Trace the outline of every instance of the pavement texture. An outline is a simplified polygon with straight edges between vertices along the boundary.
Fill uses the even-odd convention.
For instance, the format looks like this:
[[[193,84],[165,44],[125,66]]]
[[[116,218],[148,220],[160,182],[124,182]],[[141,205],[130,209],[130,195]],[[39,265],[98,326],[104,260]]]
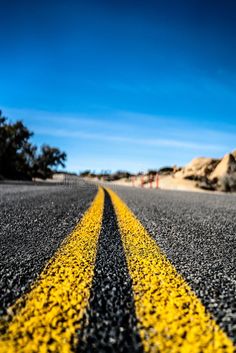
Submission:
[[[110,197],[105,190],[105,201],[102,228],[99,241],[94,275],[88,312],[86,314],[83,320],[83,325],[80,331],[79,340],[78,352],[84,353],[107,352],[143,352],[142,343],[137,328],[137,321],[134,306],[131,284],[131,279],[129,275],[115,213]]]
[[[85,211],[90,205],[95,195],[97,190],[96,186],[86,186],[82,183],[72,188],[62,186],[0,185],[0,242],[1,246],[0,265],[0,315],[4,314],[9,306],[15,302],[15,300],[28,290],[47,262],[52,256],[58,248],[63,240],[71,231],[81,218]]]
[[[236,238],[236,195],[213,195],[197,193],[139,189],[113,186],[114,192],[94,186],[78,182],[72,186],[0,185],[0,237],[1,247],[0,270],[0,310],[5,323],[3,328],[0,317],[0,351],[5,353],[26,352],[102,352],[148,352],[152,353],[161,352],[235,352],[231,342],[236,343]]]
[[[213,314],[217,322],[236,344],[236,225],[236,195],[217,195],[176,191],[148,190],[114,186],[113,189],[130,208],[155,240],[158,245],[178,271],[192,288],[208,310]]]

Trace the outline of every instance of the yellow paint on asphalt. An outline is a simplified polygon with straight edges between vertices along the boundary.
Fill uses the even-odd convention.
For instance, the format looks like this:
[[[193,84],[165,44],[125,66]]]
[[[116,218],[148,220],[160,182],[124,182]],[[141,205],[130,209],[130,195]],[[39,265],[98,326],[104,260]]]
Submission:
[[[103,189],[99,188],[97,196],[79,224],[67,238],[53,258],[45,268],[37,282],[30,292],[17,303],[13,309],[16,313],[9,325],[7,331],[0,340],[0,353],[30,353],[35,352],[39,353],[54,352],[66,353],[71,351],[77,344],[76,333],[80,328],[80,321],[84,313],[89,301],[90,291],[94,270],[97,243],[101,227],[104,204],[104,193]]]
[[[123,243],[130,275],[132,279],[132,285],[134,296],[136,314],[138,321],[138,326],[145,352],[154,353],[162,352],[175,353],[179,352],[190,353],[210,352],[214,353],[225,352],[230,353],[235,352],[231,341],[215,322],[212,317],[208,314],[200,301],[189,286],[163,253],[152,238],[130,210],[113,191],[108,190],[112,200],[116,213]]]

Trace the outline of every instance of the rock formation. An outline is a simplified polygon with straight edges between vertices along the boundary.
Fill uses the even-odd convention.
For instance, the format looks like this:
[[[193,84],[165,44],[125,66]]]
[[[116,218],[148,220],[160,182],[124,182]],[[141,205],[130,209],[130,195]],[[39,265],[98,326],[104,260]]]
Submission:
[[[199,187],[204,189],[226,191],[236,191],[236,150],[231,153],[227,154],[221,159],[216,159],[203,157],[195,158],[182,169],[182,170],[175,173],[175,177],[178,177],[186,179],[196,180]]]
[[[221,160],[203,157],[197,157],[199,158],[195,158],[182,169],[180,173],[181,173],[183,178],[187,179],[198,180],[203,180],[211,174],[217,165],[220,161]]]

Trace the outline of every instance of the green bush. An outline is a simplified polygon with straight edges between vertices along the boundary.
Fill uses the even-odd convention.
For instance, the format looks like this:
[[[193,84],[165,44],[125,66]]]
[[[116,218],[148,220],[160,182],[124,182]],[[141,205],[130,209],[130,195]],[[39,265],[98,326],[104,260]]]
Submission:
[[[30,142],[30,138],[34,135],[23,123],[22,121],[17,121],[13,123],[8,122],[6,117],[3,116],[0,110],[0,175],[4,178],[10,179],[29,180],[36,177],[44,179],[52,176],[54,168],[60,165],[65,168],[66,153],[61,151],[55,147],[51,147],[47,145],[43,145],[39,153],[37,151],[37,147]]]

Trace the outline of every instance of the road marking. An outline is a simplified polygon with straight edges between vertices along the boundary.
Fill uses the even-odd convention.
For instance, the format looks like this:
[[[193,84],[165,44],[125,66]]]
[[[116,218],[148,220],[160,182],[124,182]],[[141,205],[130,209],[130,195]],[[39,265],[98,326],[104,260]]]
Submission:
[[[232,342],[221,329],[210,315],[189,286],[163,253],[149,234],[121,199],[112,191],[108,190],[115,208],[125,251],[134,294],[135,307],[140,335],[142,340],[145,352],[153,353],[162,352],[175,353],[180,352],[190,353],[204,352],[211,353],[227,352],[234,353],[234,348]]]
[[[99,188],[97,195],[89,208],[78,225],[66,239],[55,255],[45,268],[38,280],[30,292],[16,303],[13,309],[16,313],[9,325],[6,332],[2,337],[0,343],[0,353],[6,353],[59,352],[67,353],[77,346],[77,340],[76,333],[80,328],[80,322],[86,309],[89,299],[95,264],[97,243],[101,228],[104,203],[104,192],[102,188]]]
[[[109,195],[105,191],[105,198],[103,220],[101,232],[99,237],[97,254],[94,273],[93,284],[91,288],[90,302],[85,317],[84,324],[81,328],[79,337],[78,352],[82,353],[95,352],[124,352],[131,353],[136,352],[143,353],[140,336],[138,332],[131,283],[122,242],[114,209]]]

